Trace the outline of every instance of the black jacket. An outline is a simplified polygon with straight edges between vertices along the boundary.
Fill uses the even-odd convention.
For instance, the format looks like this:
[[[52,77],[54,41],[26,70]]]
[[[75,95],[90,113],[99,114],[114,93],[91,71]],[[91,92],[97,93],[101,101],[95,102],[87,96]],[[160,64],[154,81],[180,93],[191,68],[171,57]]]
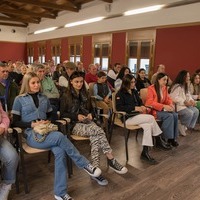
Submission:
[[[133,89],[131,94],[128,92],[120,89],[116,95],[116,107],[117,111],[123,111],[129,114],[133,111],[135,110],[135,106],[141,106],[143,105],[142,101],[139,96],[137,90]]]
[[[90,113],[90,103],[88,95],[82,91],[78,95],[73,88],[72,90],[68,89],[67,89],[65,93],[62,96],[60,100],[60,112],[61,118],[70,118],[72,123],[74,123],[75,124],[78,120],[78,114],[87,115]]]
[[[136,83],[136,87],[139,92],[140,90],[141,89],[146,88],[151,85],[151,84],[150,80],[145,77],[143,81],[141,78],[137,78]]]

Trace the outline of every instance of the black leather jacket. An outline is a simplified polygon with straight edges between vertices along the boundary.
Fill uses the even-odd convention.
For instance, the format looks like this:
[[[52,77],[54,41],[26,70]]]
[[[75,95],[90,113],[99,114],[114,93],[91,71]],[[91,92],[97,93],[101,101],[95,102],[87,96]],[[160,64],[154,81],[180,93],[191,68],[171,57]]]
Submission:
[[[90,103],[88,95],[85,92],[81,91],[80,92],[78,95],[74,89],[73,88],[70,92],[69,88],[62,96],[60,102],[60,112],[61,118],[70,118],[71,120],[71,122],[76,123],[78,120],[78,114],[87,115],[91,112],[89,112],[90,108]]]

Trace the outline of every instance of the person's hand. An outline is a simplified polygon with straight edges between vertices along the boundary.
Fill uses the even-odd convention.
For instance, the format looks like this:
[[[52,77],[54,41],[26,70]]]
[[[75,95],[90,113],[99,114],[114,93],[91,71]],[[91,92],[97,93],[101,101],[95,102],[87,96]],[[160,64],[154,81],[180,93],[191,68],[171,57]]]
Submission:
[[[109,103],[109,99],[110,98],[106,97],[104,98],[104,102],[108,104]]]
[[[1,135],[5,132],[5,128],[1,127],[0,128],[0,135]]]
[[[88,119],[92,120],[93,118],[91,113],[90,112],[87,116]]]
[[[141,113],[143,113],[143,109],[141,105],[141,107],[139,106],[135,106],[135,111],[137,111]],[[145,109],[146,111],[146,108]]]
[[[78,121],[82,121],[87,118],[87,117],[81,114],[78,114]]]
[[[175,111],[174,110],[174,107],[173,107],[169,105],[164,105],[163,108],[164,106],[164,111],[171,112]]]

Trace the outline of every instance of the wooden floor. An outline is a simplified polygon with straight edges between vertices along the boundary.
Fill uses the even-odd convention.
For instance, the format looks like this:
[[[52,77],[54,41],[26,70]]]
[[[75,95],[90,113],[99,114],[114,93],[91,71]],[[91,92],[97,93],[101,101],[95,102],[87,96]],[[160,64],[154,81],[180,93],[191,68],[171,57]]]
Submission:
[[[157,200],[200,200],[200,132],[195,132],[184,137],[179,137],[180,146],[176,149],[166,152],[152,149],[150,153],[155,159],[159,161],[158,165],[152,166],[145,163],[140,160],[141,146],[141,137],[140,135],[137,143],[135,139],[135,133],[131,134],[129,141],[129,160],[126,165],[129,171],[124,175],[119,175],[106,167],[106,159],[104,155],[101,156],[101,167],[104,176],[108,179],[109,183],[107,186],[100,186],[83,171],[78,169],[74,165],[74,175],[68,180],[68,193],[76,200]],[[54,200],[53,193],[53,185],[54,173],[53,156],[51,163],[47,164],[47,153],[43,153],[33,156],[26,155],[26,163],[28,170],[28,175],[30,190],[30,194],[25,194],[23,188],[23,182],[20,183],[20,193],[16,194],[14,186],[8,199],[19,200]],[[122,164],[126,163],[125,158],[125,154],[123,133],[122,129],[117,129],[115,130],[113,139],[111,143],[115,156]],[[89,157],[89,143],[85,141],[86,142],[77,144],[80,151],[87,157]]]

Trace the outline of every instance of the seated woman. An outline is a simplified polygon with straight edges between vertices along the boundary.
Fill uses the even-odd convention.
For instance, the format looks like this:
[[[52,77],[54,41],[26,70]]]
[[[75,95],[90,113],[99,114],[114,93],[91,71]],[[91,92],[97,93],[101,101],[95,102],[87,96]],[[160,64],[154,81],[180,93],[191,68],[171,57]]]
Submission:
[[[195,73],[191,78],[191,82],[189,84],[189,91],[192,96],[194,100],[200,99],[200,75],[197,73]]]
[[[37,125],[48,122],[47,117],[50,117],[52,110],[50,103],[47,97],[41,93],[41,84],[39,78],[34,72],[30,72],[25,74],[23,80],[21,90],[19,96],[17,96],[14,102],[12,111],[13,117],[13,125],[18,127],[25,128],[26,142],[27,140],[28,145],[34,148],[45,149],[51,149],[55,157],[55,174],[54,189],[55,199],[60,200],[64,199],[71,200],[72,198],[68,195],[67,190],[67,172],[66,155],[68,155],[75,163],[79,168],[83,169],[91,176],[98,176],[101,174],[101,170],[97,167],[93,167],[90,163],[85,157],[81,155],[71,142],[61,132],[55,131],[49,133],[46,137],[44,141],[38,142],[35,137],[39,138],[43,137],[32,129]]]
[[[0,199],[3,200],[7,200],[8,198],[9,192],[11,189],[12,184],[15,183],[16,177],[16,172],[18,164],[18,159],[19,161],[18,155],[15,149],[14,148],[8,141],[4,136],[6,133],[10,123],[10,121],[6,113],[3,109],[0,102],[0,160],[2,165],[1,169],[1,173],[2,181],[0,185]]]
[[[152,115],[146,114],[147,110],[147,108],[142,104],[142,100],[140,98],[136,89],[135,88],[135,83],[136,81],[134,76],[130,74],[127,74],[122,80],[122,84],[120,90],[117,92],[116,97],[116,109],[119,111],[123,111],[129,114],[133,111],[138,111],[139,113],[138,115],[130,117],[127,116],[126,124],[129,125],[137,125],[141,126],[144,131],[143,136],[142,144],[143,146],[143,150],[141,154],[141,159],[147,161],[151,164],[156,164],[157,162],[150,156],[148,152],[149,146],[153,146],[153,141],[152,136],[154,136],[156,141],[156,147],[163,150],[167,150],[171,149],[170,147],[165,145],[165,144],[161,139],[160,135],[162,132],[159,127],[157,123]]]
[[[190,129],[194,129],[199,115],[199,110],[194,106],[196,106],[196,102],[193,99],[189,91],[188,86],[188,85],[190,81],[190,75],[188,71],[184,70],[183,70],[181,71],[180,71],[175,79],[172,84],[170,90],[170,95],[174,102],[176,102],[177,107],[177,111],[180,119],[181,124],[185,126],[186,128]],[[185,135],[184,131],[184,127],[181,129],[183,129],[181,134]]]
[[[95,166],[99,166],[100,158],[100,154],[99,150],[101,149],[108,159],[108,163],[111,169],[120,174],[124,174],[127,172],[127,168],[118,163],[116,159],[113,157],[112,150],[108,142],[104,131],[92,121],[92,114],[90,113],[89,106],[90,101],[88,95],[88,93],[85,87],[84,82],[83,73],[76,71],[72,73],[69,79],[69,86],[67,91],[63,95],[61,99],[60,110],[62,119],[64,117],[70,118],[72,123],[72,134],[80,136],[88,136],[90,140],[91,144],[91,152],[92,164]],[[97,181],[99,185],[107,185],[108,181],[101,176],[92,178]]]
[[[151,85],[151,83],[149,79],[144,76],[146,76],[146,72],[144,68],[140,68],[138,72],[137,78],[136,81],[136,87],[139,93],[140,89],[146,88]]]
[[[118,74],[114,83],[115,89],[117,91],[120,89],[122,82],[123,77],[127,74],[131,74],[130,68],[126,67],[125,67],[121,68],[121,69]]]
[[[158,119],[162,121],[162,125],[161,128],[163,132],[165,140],[167,140],[170,145],[174,147],[176,147],[179,145],[177,141],[178,133],[178,115],[175,111],[175,106],[174,108],[173,102],[168,93],[167,85],[168,77],[165,73],[158,73],[156,77],[155,84],[152,85],[148,87],[148,91],[147,96],[146,105],[151,106],[152,106],[153,110],[153,115]]]

